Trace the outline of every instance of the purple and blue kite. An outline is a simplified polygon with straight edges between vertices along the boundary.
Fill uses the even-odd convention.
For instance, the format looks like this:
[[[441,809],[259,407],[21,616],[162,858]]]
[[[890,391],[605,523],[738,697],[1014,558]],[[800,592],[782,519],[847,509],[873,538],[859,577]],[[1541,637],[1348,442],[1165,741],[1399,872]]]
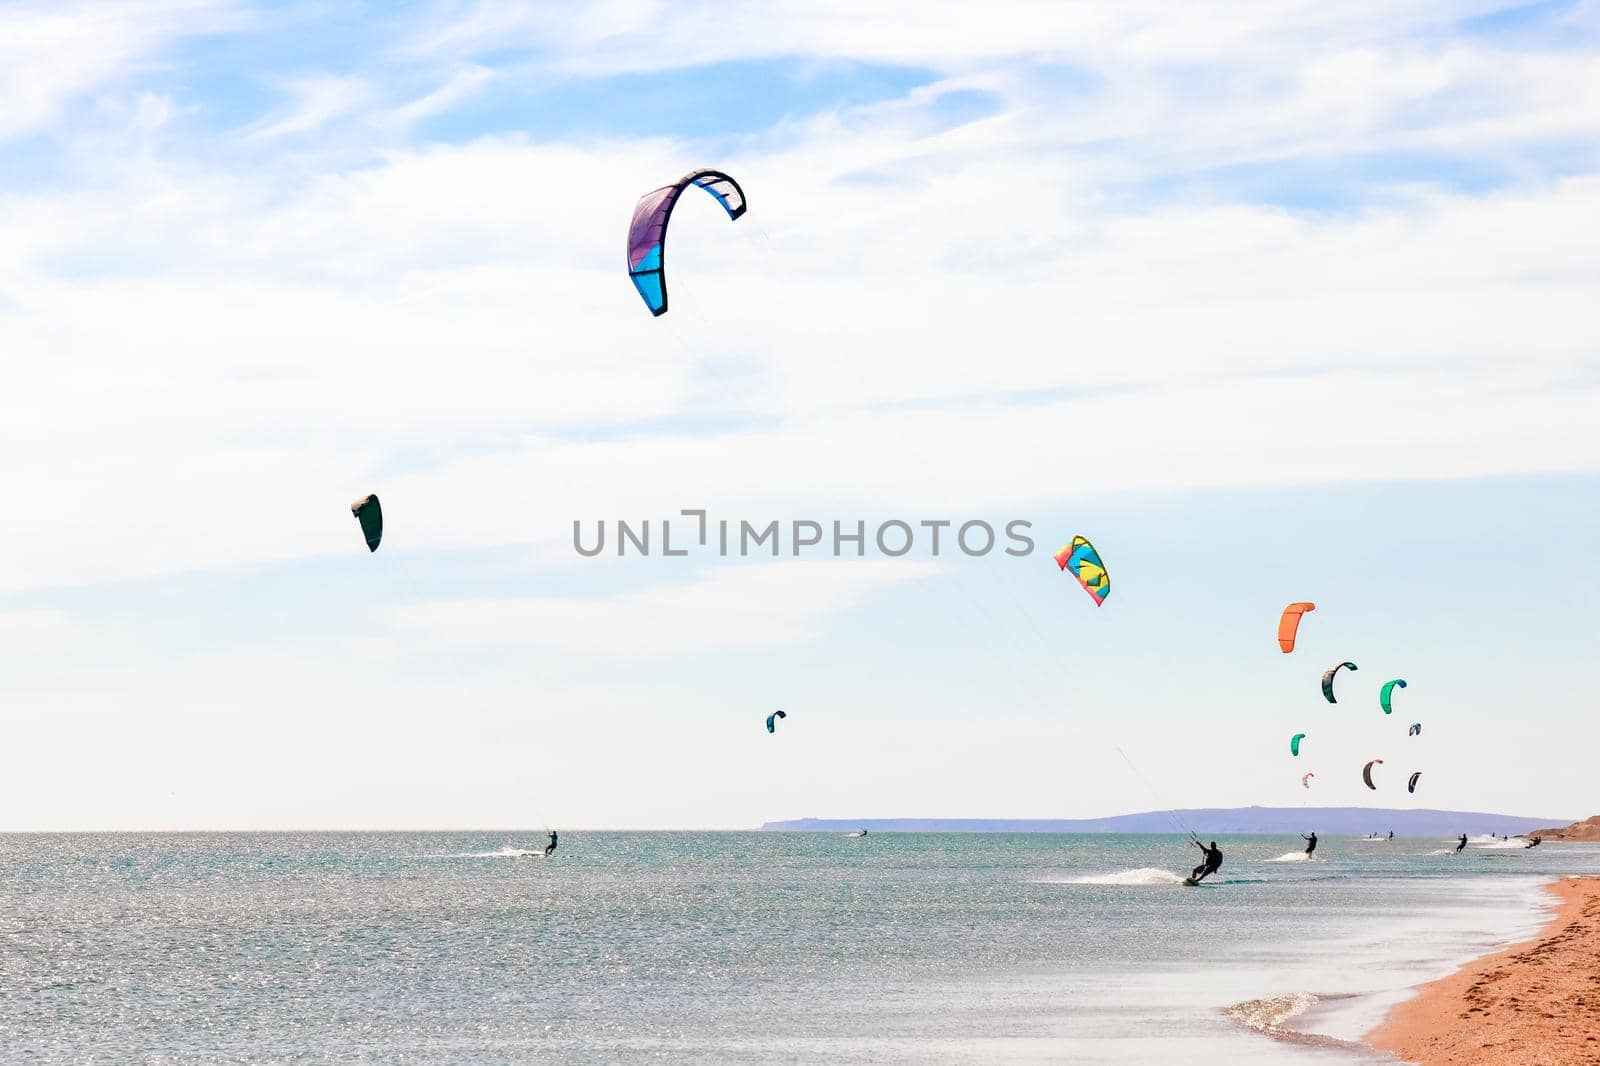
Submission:
[[[664,268],[664,252],[667,228],[671,215],[682,192],[691,185],[702,188],[717,200],[733,221],[745,214],[747,204],[742,189],[732,177],[717,170],[699,169],[690,172],[673,184],[656,189],[641,197],[634,210],[630,227],[628,246],[629,275],[638,292],[655,317],[664,314],[668,307]]]

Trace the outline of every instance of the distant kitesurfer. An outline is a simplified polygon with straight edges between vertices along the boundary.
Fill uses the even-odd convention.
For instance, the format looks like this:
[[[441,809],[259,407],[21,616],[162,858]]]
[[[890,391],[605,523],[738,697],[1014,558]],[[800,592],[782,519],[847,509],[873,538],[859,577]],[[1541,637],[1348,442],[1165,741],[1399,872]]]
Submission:
[[[1458,854],[1462,852],[1466,846],[1468,840],[1467,835],[1463,833],[1460,837],[1455,853]]]
[[[552,853],[556,850],[558,843],[558,836],[557,832],[553,830],[548,830],[548,842],[543,853],[546,858],[550,857]]]
[[[1316,833],[1314,832],[1308,836],[1302,834],[1302,839],[1307,841],[1308,845],[1304,852],[1307,858],[1311,858],[1317,846],[1318,839]]]
[[[1387,840],[1392,841],[1394,834],[1392,830],[1388,832]]]
[[[1209,846],[1201,843],[1196,839],[1191,842],[1202,850],[1204,857],[1202,863],[1194,868],[1189,879],[1197,883],[1218,870],[1222,864],[1223,856],[1215,841],[1210,842]]]
[[[1541,842],[1541,838],[1538,836],[1533,836],[1530,841],[1524,848],[1532,848],[1538,846]]]

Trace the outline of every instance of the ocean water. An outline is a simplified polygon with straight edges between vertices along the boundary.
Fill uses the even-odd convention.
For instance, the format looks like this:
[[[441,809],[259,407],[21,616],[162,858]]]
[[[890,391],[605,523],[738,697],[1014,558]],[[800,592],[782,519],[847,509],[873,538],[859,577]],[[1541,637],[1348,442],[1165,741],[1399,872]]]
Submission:
[[[1531,851],[1479,841],[1458,857],[1447,840],[1323,840],[1315,863],[1300,861],[1298,838],[1225,838],[1222,872],[1198,889],[1178,883],[1199,854],[1176,836],[1003,834],[565,833],[552,859],[537,857],[541,833],[37,835],[0,837],[0,1062],[238,1062],[559,1063],[641,1061],[716,1063],[841,1062],[1383,1062],[1353,1043],[1411,985],[1445,974],[1470,957],[1533,932],[1548,910],[1539,886],[1558,874],[1600,872],[1600,846],[1549,844]]]

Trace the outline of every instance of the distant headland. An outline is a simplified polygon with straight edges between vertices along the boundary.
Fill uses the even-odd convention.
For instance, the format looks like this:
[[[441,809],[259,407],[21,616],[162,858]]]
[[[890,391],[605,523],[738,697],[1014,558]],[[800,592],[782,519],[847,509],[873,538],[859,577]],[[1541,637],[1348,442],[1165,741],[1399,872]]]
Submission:
[[[1571,819],[1423,809],[1396,809],[1353,807],[1252,807],[1151,811],[1088,819],[988,819],[930,818],[800,819],[766,822],[760,828],[770,831],[845,831],[863,829],[875,832],[893,832],[1184,833],[1186,829],[1215,834],[1297,834],[1312,830],[1325,835],[1364,835],[1393,831],[1398,835],[1521,834],[1546,826],[1566,824]]]
[[[1600,842],[1600,814],[1564,827],[1539,829],[1533,831],[1545,839],[1590,842]]]

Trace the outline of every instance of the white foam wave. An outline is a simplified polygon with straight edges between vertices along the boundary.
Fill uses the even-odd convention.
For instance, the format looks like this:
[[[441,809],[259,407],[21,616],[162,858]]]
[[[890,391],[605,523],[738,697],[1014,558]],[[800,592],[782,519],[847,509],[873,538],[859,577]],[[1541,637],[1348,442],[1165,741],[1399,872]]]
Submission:
[[[1247,1001],[1225,1008],[1224,1014],[1255,1031],[1276,1035],[1281,1033],[1284,1023],[1302,1014],[1318,1002],[1318,997],[1308,993],[1295,993],[1273,997]]]
[[[1317,861],[1313,859],[1303,851],[1294,851],[1296,852],[1285,853],[1277,857],[1264,860],[1265,862],[1278,863],[1283,863]]]
[[[1140,868],[1101,875],[1091,875],[1051,881],[1041,883],[1084,885],[1138,886],[1155,886],[1178,885],[1184,883],[1185,877],[1163,869],[1153,868]]]
[[[1491,843],[1473,844],[1473,850],[1514,850],[1524,848],[1527,842],[1519,838],[1513,838],[1509,840],[1496,840]]]

